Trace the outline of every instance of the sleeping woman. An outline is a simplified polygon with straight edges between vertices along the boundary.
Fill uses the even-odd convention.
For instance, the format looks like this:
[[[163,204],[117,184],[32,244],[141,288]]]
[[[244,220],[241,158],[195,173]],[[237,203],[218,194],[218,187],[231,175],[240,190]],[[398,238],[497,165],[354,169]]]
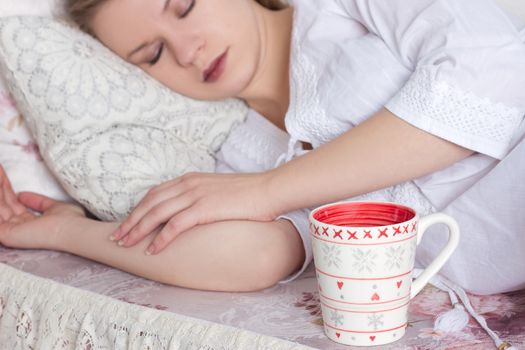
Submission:
[[[444,273],[465,288],[478,293],[496,293],[525,287],[524,219],[510,214],[525,205],[524,170],[519,161],[525,154],[522,125],[525,113],[525,35],[492,0],[296,0],[288,7],[277,1],[247,0],[65,0],[69,18],[125,60],[136,65],[174,91],[196,99],[213,100],[235,97],[244,100],[251,109],[247,121],[233,130],[217,156],[218,168],[236,174],[188,174],[152,188],[126,220],[112,223],[88,219],[82,208],[30,193],[14,194],[5,173],[1,172],[0,242],[7,247],[61,250],[83,256],[156,281],[191,288],[226,291],[251,291],[291,280],[301,273],[312,259],[306,208],[348,198],[368,198],[406,203],[422,214],[443,210],[451,211],[463,227],[463,240]],[[423,263],[438,249],[430,243],[418,252]],[[479,268],[487,256],[513,256],[512,267],[499,258]],[[252,143],[252,136],[268,141],[264,150]],[[475,204],[459,211],[460,202]],[[36,217],[29,209],[43,213]]]

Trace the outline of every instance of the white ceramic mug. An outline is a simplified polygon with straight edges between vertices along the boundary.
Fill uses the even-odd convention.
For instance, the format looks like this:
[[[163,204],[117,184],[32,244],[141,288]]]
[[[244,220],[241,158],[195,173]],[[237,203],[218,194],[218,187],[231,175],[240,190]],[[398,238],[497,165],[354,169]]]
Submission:
[[[378,202],[342,202],[319,207],[310,213],[310,230],[325,331],[328,337],[337,342],[349,345],[368,346],[386,344],[400,339],[405,334],[409,301],[427,284],[431,277],[437,273],[454,251],[459,241],[459,229],[455,220],[446,215],[438,213],[419,218],[413,209],[396,203]],[[441,222],[449,227],[449,238],[447,244],[435,259],[414,282],[411,277],[415,259],[416,248],[428,226]]]

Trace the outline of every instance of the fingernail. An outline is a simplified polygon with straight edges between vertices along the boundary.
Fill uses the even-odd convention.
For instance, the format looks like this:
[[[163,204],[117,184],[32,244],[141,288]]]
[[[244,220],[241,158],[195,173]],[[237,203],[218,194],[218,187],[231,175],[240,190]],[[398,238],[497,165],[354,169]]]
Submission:
[[[145,252],[146,255],[148,256],[152,255],[154,251],[154,247],[150,246],[150,248],[149,246]]]
[[[116,239],[115,235],[113,234],[112,233],[109,237],[110,242],[111,241],[115,241]]]
[[[125,240],[123,240],[125,239],[121,240],[117,242],[118,246],[123,246],[125,244]]]
[[[119,226],[112,235],[114,237],[116,238],[114,239],[118,239],[120,235],[121,231],[120,227]]]

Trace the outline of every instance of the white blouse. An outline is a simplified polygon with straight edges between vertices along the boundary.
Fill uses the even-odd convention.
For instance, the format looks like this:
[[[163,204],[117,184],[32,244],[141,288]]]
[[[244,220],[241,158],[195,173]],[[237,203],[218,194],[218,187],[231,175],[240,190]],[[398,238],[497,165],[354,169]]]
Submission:
[[[413,207],[422,215],[435,211],[444,211],[458,220],[462,229],[461,243],[441,273],[468,289],[478,293],[496,293],[525,287],[525,257],[523,253],[525,218],[521,211],[525,202],[525,186],[522,181],[525,140],[508,156],[515,144],[525,136],[525,24],[514,22],[491,0],[295,0],[290,73],[290,105],[285,121],[288,135],[271,124],[254,111],[250,111],[247,121],[232,131],[218,155],[218,171],[255,172],[271,169],[286,155],[286,161],[301,153],[297,141],[304,141],[318,147],[344,133],[368,118],[385,106],[398,117],[425,131],[477,152],[473,155],[443,170],[415,180],[355,198],[400,202]],[[429,234],[418,248],[418,259],[424,267],[443,246],[443,235]],[[303,210],[283,215],[293,222],[302,236],[307,256],[302,271],[311,259],[307,212]],[[513,264],[508,264],[502,256],[513,256]],[[485,282],[488,275],[492,281],[490,285]],[[483,269],[476,268],[483,261]]]
[[[525,46],[517,28],[492,0],[294,0],[293,5],[295,10],[292,46],[290,107],[285,121],[287,130],[294,140],[309,142],[315,147],[330,141],[371,116],[384,106],[400,118],[417,127],[442,138],[479,153],[444,170],[413,181],[435,208],[443,208],[477,181],[508,153],[517,137],[515,132],[525,116]]]

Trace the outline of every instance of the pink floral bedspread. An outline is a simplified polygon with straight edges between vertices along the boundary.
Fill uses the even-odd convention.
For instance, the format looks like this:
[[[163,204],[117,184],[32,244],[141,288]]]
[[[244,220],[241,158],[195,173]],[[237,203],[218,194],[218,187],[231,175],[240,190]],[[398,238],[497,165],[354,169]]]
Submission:
[[[207,292],[174,287],[146,280],[89,260],[63,253],[39,250],[17,250],[0,247],[0,261],[20,270],[78,288],[91,291],[123,301],[241,328],[295,342],[319,349],[347,349],[351,347],[336,344],[324,336],[314,273],[311,268],[298,279],[288,284],[283,284],[255,293],[229,293]],[[433,322],[436,315],[451,308],[447,294],[428,285],[411,303],[407,333],[403,339],[395,343],[377,348],[392,349],[495,349],[494,343],[473,319],[462,332],[445,334],[433,330]],[[489,296],[471,296],[471,301],[475,309],[486,318],[489,325],[502,339],[510,342],[518,349],[525,348],[525,291]]]

